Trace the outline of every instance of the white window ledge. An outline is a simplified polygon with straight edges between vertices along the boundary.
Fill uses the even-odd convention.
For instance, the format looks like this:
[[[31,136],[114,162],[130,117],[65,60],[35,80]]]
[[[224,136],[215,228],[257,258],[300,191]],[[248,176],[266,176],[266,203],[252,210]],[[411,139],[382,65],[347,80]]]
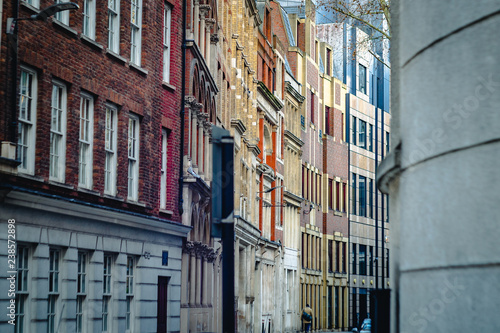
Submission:
[[[80,37],[81,40],[87,44],[98,49],[103,50],[104,48],[103,46],[91,38],[83,34],[81,34]]]
[[[56,19],[53,19],[53,24],[63,29],[67,32],[71,34],[71,35],[78,36],[78,32],[67,25],[63,23]]]
[[[127,60],[119,55],[108,48],[106,48],[106,51],[105,51],[107,55],[123,63],[124,65],[127,61]]]
[[[148,75],[148,71],[145,69],[131,62],[129,62],[129,67],[133,69],[138,71],[139,72],[144,75]]]

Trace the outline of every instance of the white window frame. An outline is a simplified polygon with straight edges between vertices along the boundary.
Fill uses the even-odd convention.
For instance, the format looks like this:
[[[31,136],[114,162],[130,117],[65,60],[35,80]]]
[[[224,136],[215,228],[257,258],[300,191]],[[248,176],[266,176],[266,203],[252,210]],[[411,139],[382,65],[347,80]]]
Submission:
[[[104,193],[112,196],[116,195],[116,176],[117,154],[117,125],[118,109],[113,105],[107,104],[105,108],[106,112],[105,127],[105,152],[104,189]]]
[[[134,278],[135,262],[135,258],[131,256],[127,256],[126,277],[126,316],[125,320],[126,324],[126,331],[129,332],[133,331],[133,317],[134,313],[133,309],[134,303]]]
[[[83,188],[92,189],[93,158],[93,128],[94,100],[92,96],[83,92],[81,95],[80,110],[80,119],[79,142],[79,175],[78,186]]]
[[[48,297],[47,318],[48,322],[47,333],[54,333],[56,330],[56,324],[58,320],[59,300],[59,290],[60,278],[59,280],[60,269],[61,251],[57,249],[49,249],[49,288]]]
[[[119,55],[120,25],[120,0],[108,0],[108,49],[113,52]]]
[[[111,305],[112,295],[112,286],[113,282],[112,278],[113,260],[113,256],[109,254],[104,254],[103,273],[103,288],[102,311],[102,332],[112,332],[112,315],[111,311],[112,309]]]
[[[367,66],[361,63],[359,63],[358,66],[358,89],[361,93],[366,95],[368,92],[368,70]],[[362,80],[361,71],[361,67],[365,68],[364,69],[364,80]]]
[[[164,6],[164,15],[163,38],[163,81],[169,83],[170,81],[170,63],[171,41],[171,14],[172,10],[169,4],[165,3]]]
[[[36,120],[37,110],[36,106],[37,102],[37,76],[35,71],[21,65],[21,73],[19,93],[19,115],[18,119],[19,123],[18,128],[18,157],[21,163],[18,167],[18,172],[34,175],[35,164]]]
[[[86,36],[92,39],[95,39],[95,31],[96,11],[96,7],[95,0],[84,0],[83,9],[83,22],[82,33]]]
[[[51,118],[50,141],[50,155],[49,178],[51,180],[64,183],[65,179],[65,166],[66,144],[66,125],[67,103],[67,90],[66,85],[58,81],[53,81],[51,101]]]
[[[367,142],[366,144],[367,137],[366,133],[367,127],[367,122],[363,120],[359,119],[358,122],[358,146],[362,148],[367,149]]]
[[[69,26],[69,10],[63,10],[65,11],[61,11],[55,14],[55,18],[62,23]],[[57,4],[59,3],[63,3],[68,2],[65,0],[55,0],[56,5]]]
[[[141,38],[142,28],[142,0],[131,0],[131,62],[139,67],[141,64],[141,46],[142,42]]]
[[[16,302],[16,318],[15,333],[21,333],[26,332],[25,327],[29,320],[28,316],[30,312],[25,310],[28,304],[29,290],[29,267],[30,257],[29,248],[22,245],[17,245],[17,263],[16,261],[17,268],[17,273]]]
[[[168,133],[167,129],[163,128],[162,130],[161,151],[161,173],[160,196],[160,209],[166,209],[167,203],[167,171],[168,149]]]
[[[76,312],[76,332],[79,333],[85,332],[85,325],[86,321],[85,314],[85,305],[87,293],[87,275],[88,257],[88,253],[84,252],[78,252],[77,267],[77,289]]]
[[[139,128],[140,126],[139,117],[131,113],[129,116],[128,143],[128,194],[127,196],[128,200],[136,201],[138,200],[139,156],[139,138],[140,133]]]
[[[26,3],[36,8],[39,8],[39,0],[24,0]]]

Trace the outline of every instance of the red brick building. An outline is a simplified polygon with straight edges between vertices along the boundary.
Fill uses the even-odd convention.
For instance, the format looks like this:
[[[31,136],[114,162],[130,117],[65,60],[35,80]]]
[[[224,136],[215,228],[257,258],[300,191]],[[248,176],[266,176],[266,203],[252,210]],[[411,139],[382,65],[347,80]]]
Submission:
[[[182,6],[178,3],[135,0],[106,2],[79,0],[79,10],[60,12],[46,21],[18,20],[15,34],[2,33],[0,55],[0,96],[2,103],[0,118],[2,149],[1,154],[2,220],[15,219],[18,247],[18,266],[29,281],[17,296],[17,322],[24,324],[24,332],[55,331],[57,322],[61,331],[166,331],[166,325],[179,325],[179,319],[165,310],[179,303],[180,283],[181,269],[181,244],[190,229],[181,224],[178,202],[180,162],[180,82]],[[17,9],[12,1],[3,1],[4,17],[26,18],[42,12],[52,1],[20,1]],[[152,314],[144,318],[144,305],[153,301]],[[24,311],[21,305],[31,308],[37,312]]]

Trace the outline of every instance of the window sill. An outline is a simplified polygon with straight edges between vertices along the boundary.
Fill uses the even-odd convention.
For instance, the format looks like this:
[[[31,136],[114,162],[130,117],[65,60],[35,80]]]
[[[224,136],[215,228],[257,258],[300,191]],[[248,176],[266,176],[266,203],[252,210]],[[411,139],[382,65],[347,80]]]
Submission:
[[[67,25],[54,18],[52,21],[53,24],[58,27],[62,29],[66,32],[76,37],[77,35],[78,37],[78,32]]]
[[[44,182],[44,179],[41,177],[33,175],[28,173],[18,172],[17,176],[35,181],[42,182]]]
[[[49,179],[48,183],[52,185],[53,185],[68,189],[73,190],[75,189],[75,187],[71,185],[69,185],[59,181],[60,180]]]
[[[108,194],[104,194],[103,197],[106,198],[116,200],[122,202],[126,201],[122,198]]]
[[[173,211],[164,209],[160,209],[159,212],[163,214],[169,215],[173,215],[174,213]]]
[[[108,48],[106,48],[106,51],[105,51],[107,55],[124,64],[128,61],[127,60],[119,55]]]
[[[148,71],[145,69],[131,62],[129,62],[129,67],[133,69],[146,76],[147,74],[148,76]]]
[[[102,51],[105,48],[100,44],[96,42],[96,41],[89,37],[83,34],[80,37],[80,38],[84,43],[89,45],[89,46],[93,47]]]
[[[80,192],[89,194],[93,195],[100,196],[100,193],[94,190],[93,190],[86,188],[78,186],[77,189]]]
[[[170,84],[165,81],[162,81],[162,85],[164,88],[168,88],[167,89],[172,91],[176,91],[176,87]]]
[[[142,202],[137,201],[132,199],[128,199],[128,197],[126,201],[129,205],[130,204],[142,207],[146,207],[146,204]]]
[[[25,1],[21,1],[20,4],[22,6],[31,11],[35,13],[39,13],[40,11],[39,9],[30,4]]]

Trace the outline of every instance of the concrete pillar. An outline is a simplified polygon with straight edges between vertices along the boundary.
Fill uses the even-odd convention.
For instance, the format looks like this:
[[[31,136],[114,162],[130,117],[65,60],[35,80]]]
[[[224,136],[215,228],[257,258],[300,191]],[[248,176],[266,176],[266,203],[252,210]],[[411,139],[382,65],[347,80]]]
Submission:
[[[203,16],[200,21],[200,28],[199,45],[199,49],[202,54],[203,57],[207,56],[206,55],[205,44],[205,29],[206,31],[205,23],[205,19]]]
[[[198,122],[197,127],[198,125],[198,130],[197,132],[198,136],[197,147],[197,152],[198,156],[197,161],[197,165],[200,173],[204,171],[203,158],[203,152],[204,152],[203,148],[204,136],[203,124],[202,117]]]
[[[201,260],[203,268],[202,283],[201,282],[202,288],[202,296],[201,303],[203,306],[207,306],[208,302],[208,277],[210,272],[208,270],[208,264],[206,259],[204,258],[203,258],[199,260]]]
[[[201,302],[201,296],[203,279],[202,270],[202,259],[201,257],[197,255],[195,260],[196,270],[196,277],[195,275],[196,286],[195,293],[196,291],[195,304],[200,306]]]
[[[191,113],[191,117],[192,121],[191,126],[191,147],[190,145],[191,158],[192,164],[195,165],[197,164],[197,158],[196,160],[197,154],[197,114],[198,113],[193,110]]]
[[[194,305],[196,301],[196,258],[193,252],[190,256],[190,274],[189,279],[190,283],[189,298],[189,302],[190,306],[194,306]]]
[[[462,0],[455,1],[405,0],[391,3],[393,35],[391,50],[392,69],[391,88],[392,127],[391,152],[379,168],[378,180],[383,190],[390,194],[391,237],[390,246],[391,269],[390,284],[397,291],[392,293],[391,332],[485,332],[500,327],[500,287],[500,259],[498,251],[500,204],[500,175],[498,168],[500,161],[500,61],[500,44],[492,41],[491,36],[498,35],[500,2],[493,0],[474,2]]]
[[[199,25],[200,21],[199,16],[199,1],[195,0],[194,5],[193,15],[194,17],[194,28],[193,26],[194,34],[194,39],[198,44],[199,42],[199,38],[200,34]]]

